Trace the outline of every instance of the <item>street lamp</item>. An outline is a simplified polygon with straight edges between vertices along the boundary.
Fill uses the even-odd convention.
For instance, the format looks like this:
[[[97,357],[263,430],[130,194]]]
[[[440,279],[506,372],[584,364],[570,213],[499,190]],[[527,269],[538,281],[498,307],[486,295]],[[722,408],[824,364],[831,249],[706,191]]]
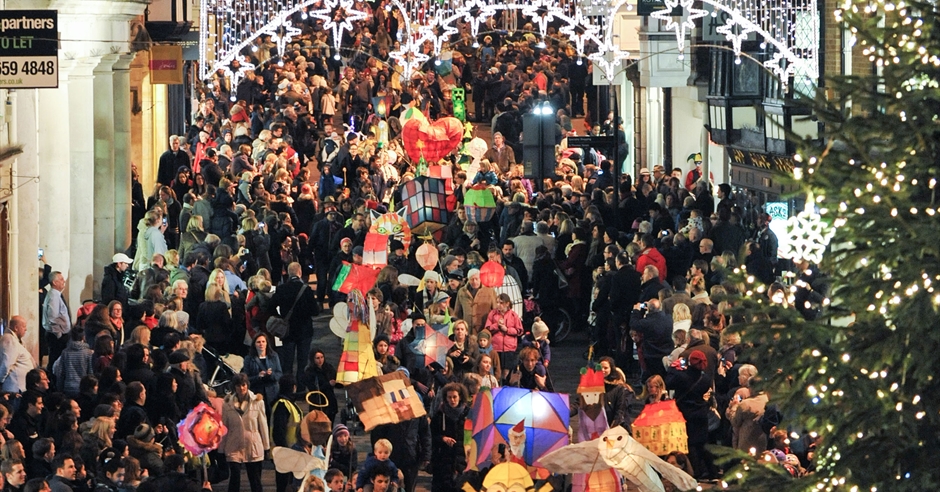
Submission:
[[[542,101],[534,107],[530,114],[523,115],[523,156],[524,174],[533,177],[537,180],[535,189],[543,191],[543,181],[545,177],[545,170],[546,162],[553,163],[555,159],[554,146],[555,131],[554,110],[549,101]]]

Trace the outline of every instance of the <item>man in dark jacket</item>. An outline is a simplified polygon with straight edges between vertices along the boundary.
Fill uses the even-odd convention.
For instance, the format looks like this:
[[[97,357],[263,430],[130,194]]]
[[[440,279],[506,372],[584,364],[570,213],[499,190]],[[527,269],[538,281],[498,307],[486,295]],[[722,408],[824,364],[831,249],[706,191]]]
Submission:
[[[101,288],[101,301],[104,305],[115,300],[120,302],[126,308],[129,296],[129,292],[123,280],[124,274],[129,265],[133,263],[132,259],[123,253],[117,253],[112,258],[113,263],[105,267]]]
[[[616,354],[620,346],[620,340],[629,333],[630,307],[639,302],[641,290],[641,276],[630,263],[628,253],[621,251],[615,259],[616,272],[611,276],[608,305],[610,305],[613,336],[619,343],[610,349]],[[632,349],[629,354],[620,354],[632,360]],[[618,364],[628,366],[621,363],[630,361],[617,360]]]
[[[186,299],[184,301],[184,310],[190,315],[191,319],[195,319],[200,305],[205,299],[205,292],[207,285],[210,272],[207,268],[208,262],[208,256],[202,252],[192,252],[187,255],[195,255],[195,262],[193,266],[190,270],[190,276],[189,287]],[[187,259],[186,264],[190,263]]]
[[[289,333],[282,339],[283,345],[277,348],[283,373],[292,373],[296,354],[297,363],[296,373],[299,380],[304,365],[303,361],[307,360],[313,336],[313,324],[312,319],[319,314],[320,308],[313,291],[302,278],[302,269],[300,263],[294,262],[289,264],[287,268],[289,279],[278,286],[272,298],[269,306],[271,315],[285,317],[291,312],[289,323]]]
[[[171,184],[176,175],[177,170],[182,166],[191,167],[190,156],[185,152],[180,149],[180,137],[176,135],[169,136],[169,143],[170,147],[167,151],[163,153],[159,159],[157,181],[162,184],[168,186]]]
[[[666,369],[663,365],[662,358],[671,353],[674,347],[672,339],[672,328],[673,324],[671,317],[662,312],[660,303],[658,299],[652,299],[646,303],[645,309],[640,302],[635,305],[632,313],[630,327],[643,336],[642,343],[640,349],[643,374],[640,380],[645,381],[652,375],[666,376]]]
[[[321,304],[328,301],[329,286],[326,281],[333,256],[337,250],[331,248],[335,238],[338,244],[338,236],[343,226],[339,221],[337,213],[333,207],[326,215],[326,220],[321,220],[315,223],[310,238],[310,248],[313,254],[317,279],[317,296]],[[331,205],[323,205],[326,207]]]

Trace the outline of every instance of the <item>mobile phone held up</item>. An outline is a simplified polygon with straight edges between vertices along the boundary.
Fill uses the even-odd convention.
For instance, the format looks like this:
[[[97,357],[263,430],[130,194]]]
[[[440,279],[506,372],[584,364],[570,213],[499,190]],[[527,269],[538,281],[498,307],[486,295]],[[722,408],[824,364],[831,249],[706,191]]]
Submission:
[[[38,258],[41,259],[43,258],[44,254],[44,250],[43,248],[39,248],[38,251]]]
[[[162,224],[164,227],[168,225],[167,217],[164,216],[162,219]]]

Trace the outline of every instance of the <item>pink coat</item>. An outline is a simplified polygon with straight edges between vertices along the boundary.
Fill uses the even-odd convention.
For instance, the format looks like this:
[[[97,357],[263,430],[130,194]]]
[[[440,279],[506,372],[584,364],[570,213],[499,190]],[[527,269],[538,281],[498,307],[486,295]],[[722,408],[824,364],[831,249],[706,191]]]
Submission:
[[[518,315],[514,310],[510,309],[504,313],[500,313],[498,309],[492,309],[488,315],[485,326],[487,330],[492,333],[491,343],[493,348],[496,352],[516,352],[518,341],[518,337],[524,333],[522,322]],[[499,323],[500,319],[504,320],[506,331],[500,330]]]

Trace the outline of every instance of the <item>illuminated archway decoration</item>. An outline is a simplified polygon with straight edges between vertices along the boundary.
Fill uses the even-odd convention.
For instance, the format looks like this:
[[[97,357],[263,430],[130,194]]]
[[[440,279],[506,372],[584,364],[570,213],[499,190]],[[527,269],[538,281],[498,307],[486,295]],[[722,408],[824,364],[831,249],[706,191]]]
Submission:
[[[397,34],[402,48],[390,54],[402,76],[407,78],[431,58],[440,55],[449,37],[457,32],[457,21],[468,22],[474,39],[479,34],[481,25],[499,12],[517,12],[537,26],[537,32],[544,37],[550,22],[561,21],[560,32],[570,38],[579,57],[587,57],[598,66],[609,80],[613,80],[631,54],[621,50],[614,41],[614,19],[621,8],[633,9],[627,0],[614,0],[605,16],[587,16],[584,10],[595,0],[455,0],[448,2],[417,0],[393,0],[391,7],[401,12],[403,21]],[[201,0],[200,33],[200,75],[204,80],[219,70],[231,80],[234,88],[247,71],[255,68],[240,55],[247,49],[256,50],[255,41],[262,35],[272,35],[279,54],[283,54],[288,43],[301,32],[290,24],[295,15],[320,19],[325,29],[331,32],[334,52],[339,55],[343,34],[352,28],[352,22],[368,18],[366,12],[355,9],[355,0]],[[762,63],[786,85],[791,77],[798,76],[814,80],[818,78],[819,24],[818,0],[701,0],[703,6],[711,6],[713,17],[724,11],[727,15],[726,23],[716,30],[730,42],[739,63],[742,43],[751,33],[758,36],[770,54]],[[675,32],[679,57],[684,58],[688,37],[696,19],[709,15],[693,0],[665,0],[666,8],[653,13],[651,18],[662,21],[666,29]],[[431,43],[431,53],[421,52],[426,41]],[[680,9],[681,15],[671,16]]]

